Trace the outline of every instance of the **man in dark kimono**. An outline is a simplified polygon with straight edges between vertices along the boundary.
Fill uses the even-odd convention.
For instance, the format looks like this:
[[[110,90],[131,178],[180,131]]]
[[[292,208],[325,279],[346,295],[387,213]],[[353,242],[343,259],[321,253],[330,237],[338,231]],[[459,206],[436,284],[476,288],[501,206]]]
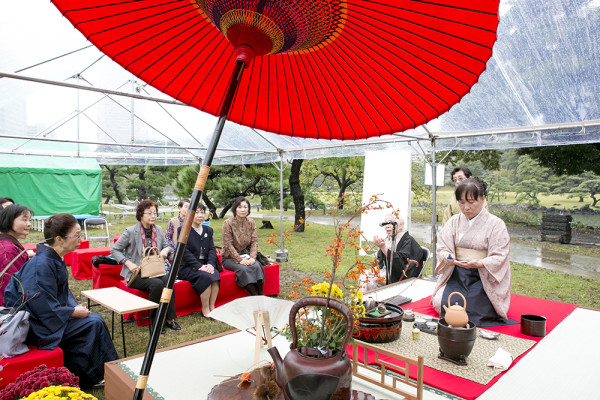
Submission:
[[[407,233],[403,228],[403,222],[397,218],[392,214],[388,214],[385,218],[383,224],[387,235],[384,239],[376,235],[373,239],[374,244],[378,246],[377,258],[379,263],[379,267],[389,269],[391,265],[388,284],[397,282],[401,280],[414,277],[418,277],[423,267],[424,251],[414,238]],[[408,266],[408,259],[417,261],[417,265],[412,264]],[[395,250],[391,250],[395,247]]]
[[[26,263],[16,276],[19,281],[12,279],[6,289],[5,294],[6,303],[15,306],[20,305],[23,300],[27,300],[24,309],[30,313],[30,328],[27,344],[36,346],[40,349],[52,350],[58,346],[63,350],[65,366],[78,377],[81,388],[88,388],[102,381],[104,377],[104,363],[118,359],[118,357],[105,322],[100,315],[88,311],[83,306],[78,304],[68,287],[68,273],[63,259],[53,248],[44,244],[38,244],[35,257]]]

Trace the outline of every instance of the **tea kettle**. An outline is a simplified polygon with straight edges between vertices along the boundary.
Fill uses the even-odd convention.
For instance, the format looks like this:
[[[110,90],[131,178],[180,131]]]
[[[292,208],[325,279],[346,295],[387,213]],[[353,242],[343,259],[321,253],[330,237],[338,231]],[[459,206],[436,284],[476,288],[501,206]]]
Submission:
[[[456,327],[460,327],[464,326],[468,324],[468,316],[466,310],[466,300],[464,296],[459,292],[452,292],[448,298],[448,308],[444,305],[442,306],[445,311],[445,321],[450,325]],[[451,306],[450,303],[450,298],[456,294],[462,297],[465,306],[464,308],[456,303]]]

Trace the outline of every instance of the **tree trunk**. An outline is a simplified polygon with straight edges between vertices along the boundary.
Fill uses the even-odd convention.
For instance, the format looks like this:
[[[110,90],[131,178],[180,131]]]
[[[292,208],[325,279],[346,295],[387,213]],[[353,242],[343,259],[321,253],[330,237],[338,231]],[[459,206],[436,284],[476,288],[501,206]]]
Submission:
[[[208,197],[206,193],[204,191],[202,194],[202,199],[208,210],[208,211],[207,215],[211,213],[212,213],[212,218],[216,219],[220,219],[217,213],[216,207]]]
[[[293,159],[289,179],[290,192],[293,198],[295,208],[294,231],[297,232],[304,232],[305,226],[305,201],[303,192],[300,183],[299,177],[303,159]]]
[[[590,197],[592,198],[593,202],[592,207],[596,207],[596,205],[600,199],[598,199],[594,196],[596,195],[591,195]]]
[[[109,178],[111,182],[111,186],[113,190],[114,191],[118,201],[118,204],[124,204],[122,196],[118,188],[118,185],[116,181],[116,176],[117,168],[112,169],[112,170],[106,165],[104,165],[105,169],[109,172]]]
[[[138,197],[140,201],[144,199],[147,199],[147,194],[145,185],[143,181],[145,181],[145,175],[146,169],[142,168],[138,175],[141,182],[140,186],[138,190]]]
[[[225,218],[225,216],[233,204],[233,202],[230,202],[224,207],[219,215],[220,218]]]
[[[579,202],[584,202],[584,200],[583,196],[579,196]]]

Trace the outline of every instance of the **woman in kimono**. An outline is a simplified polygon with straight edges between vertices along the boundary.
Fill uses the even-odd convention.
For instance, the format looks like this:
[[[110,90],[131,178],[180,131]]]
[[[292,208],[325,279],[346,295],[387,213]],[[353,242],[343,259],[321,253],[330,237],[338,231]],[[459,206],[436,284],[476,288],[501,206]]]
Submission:
[[[37,245],[35,256],[23,266],[16,276],[18,280],[13,279],[6,288],[5,297],[7,303],[16,308],[25,300],[24,309],[30,313],[30,328],[27,343],[43,350],[52,350],[58,346],[62,349],[65,366],[78,377],[80,387],[88,388],[104,380],[104,363],[119,359],[105,323],[100,315],[91,312],[82,304],[78,304],[68,286],[68,273],[63,258],[65,254],[78,248],[81,240],[81,229],[77,221],[72,215],[63,213],[52,216],[46,220],[44,230],[45,242]]]
[[[440,305],[447,305],[449,295],[453,292],[459,292],[464,295],[467,301],[467,313],[471,322],[478,326],[492,326],[517,323],[507,318],[511,293],[511,273],[509,260],[510,238],[504,222],[499,218],[491,214],[483,207],[486,195],[487,185],[480,178],[471,178],[462,181],[457,187],[455,194],[462,213],[453,216],[443,228],[438,237],[437,256],[440,261],[435,271],[439,276],[430,302],[443,319],[445,313]],[[457,302],[464,307],[461,297],[456,295],[451,298],[453,304]]]
[[[382,224],[384,227],[387,235],[384,239],[376,235],[373,239],[374,244],[378,246],[377,258],[379,263],[380,268],[391,268],[388,284],[397,282],[404,279],[414,277],[418,277],[423,267],[423,249],[409,233],[403,229],[404,223],[398,219],[391,213],[386,215]],[[408,265],[408,259],[418,261],[417,265]],[[395,251],[391,250],[395,242]]]
[[[215,269],[217,257],[213,239],[213,229],[207,226],[201,225],[205,218],[205,205],[199,204],[194,218],[182,260],[180,269],[177,278],[189,281],[197,294],[200,298],[202,306],[201,315],[206,318],[213,319],[207,316],[214,308],[220,285],[220,279],[219,272]]]

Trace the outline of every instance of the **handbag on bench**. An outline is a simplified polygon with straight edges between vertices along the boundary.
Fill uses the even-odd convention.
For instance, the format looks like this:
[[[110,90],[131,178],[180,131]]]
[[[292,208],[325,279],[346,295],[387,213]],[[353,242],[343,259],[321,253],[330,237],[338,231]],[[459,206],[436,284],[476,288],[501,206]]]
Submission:
[[[165,264],[164,260],[159,251],[157,247],[146,247],[144,250],[143,256],[140,262],[140,273],[142,278],[153,278],[161,276],[166,275],[165,268]]]

